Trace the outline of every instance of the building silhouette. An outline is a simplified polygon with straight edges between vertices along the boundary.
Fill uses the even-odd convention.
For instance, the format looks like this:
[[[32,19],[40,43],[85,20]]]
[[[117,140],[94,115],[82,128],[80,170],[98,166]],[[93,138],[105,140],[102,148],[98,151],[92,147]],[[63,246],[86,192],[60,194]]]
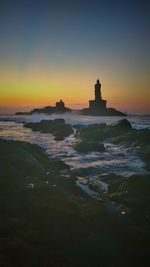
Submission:
[[[65,105],[63,101],[61,100],[58,102],[56,102],[56,111],[64,111],[65,107]]]
[[[85,108],[79,111],[82,115],[101,116],[126,116],[126,114],[113,108],[108,108],[106,107],[107,101],[102,99],[101,90],[101,84],[99,80],[100,79],[98,79],[95,85],[95,99],[93,100],[89,100],[89,107],[87,108]],[[34,109],[29,112],[17,112],[16,115],[27,114],[27,115],[31,115],[35,113],[43,113],[48,114],[50,115],[54,113],[60,113],[69,112],[73,111],[69,108],[65,107],[65,103],[61,100],[55,103],[57,104],[54,106],[46,106],[42,108],[38,108]]]

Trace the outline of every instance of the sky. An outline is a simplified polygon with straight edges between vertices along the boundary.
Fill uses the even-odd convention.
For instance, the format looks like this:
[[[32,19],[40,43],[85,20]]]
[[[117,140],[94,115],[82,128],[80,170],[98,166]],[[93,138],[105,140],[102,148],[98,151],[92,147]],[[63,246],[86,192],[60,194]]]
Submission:
[[[0,7],[0,112],[3,113],[13,112],[21,110],[30,110],[35,107],[40,107],[50,105],[54,105],[56,101],[63,99],[67,107],[78,109],[88,106],[88,100],[94,98],[94,85],[97,79],[100,79],[102,86],[102,97],[108,101],[108,107],[113,107],[128,113],[150,114],[150,12],[150,4],[149,0],[78,0],[9,0],[0,0]]]

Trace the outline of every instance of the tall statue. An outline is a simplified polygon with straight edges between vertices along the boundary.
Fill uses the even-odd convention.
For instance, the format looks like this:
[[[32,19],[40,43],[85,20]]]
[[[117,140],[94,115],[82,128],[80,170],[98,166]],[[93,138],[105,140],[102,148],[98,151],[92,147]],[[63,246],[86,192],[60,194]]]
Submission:
[[[95,85],[95,100],[97,101],[102,100],[101,95],[101,85],[99,81],[99,79],[98,79],[96,84]]]

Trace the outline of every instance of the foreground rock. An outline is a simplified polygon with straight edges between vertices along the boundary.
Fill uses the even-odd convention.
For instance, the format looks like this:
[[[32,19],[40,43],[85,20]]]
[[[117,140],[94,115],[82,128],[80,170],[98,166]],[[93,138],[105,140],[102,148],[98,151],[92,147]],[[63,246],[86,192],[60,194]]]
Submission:
[[[43,120],[37,123],[26,123],[24,126],[28,128],[30,128],[34,131],[40,131],[42,133],[50,133],[54,135],[56,140],[62,140],[66,137],[72,134],[73,134],[73,130],[71,126],[72,125],[66,124],[64,119],[56,119],[54,120]]]
[[[120,120],[113,124],[108,126],[104,123],[100,124],[94,124],[87,126],[81,127],[77,129],[77,134],[80,139],[84,141],[86,141],[86,140],[91,142],[96,141],[96,142],[101,141],[103,141],[109,138],[120,136],[121,136],[127,133],[132,130],[131,124],[125,119],[121,120]]]
[[[139,130],[133,129],[129,121],[125,119],[122,119],[112,124],[107,126],[105,123],[99,124],[94,124],[87,126],[77,127],[76,135],[79,140],[80,141],[75,144],[75,149],[81,152],[82,152],[82,150],[86,152],[93,151],[99,151],[99,145],[106,141],[110,142],[124,146],[133,151],[134,150],[141,158],[146,164],[146,168],[150,171],[150,131],[145,129],[146,130]]]
[[[133,129],[131,130],[126,132],[122,135],[119,136],[119,135],[114,138],[113,142],[116,144],[120,144],[127,147],[131,150],[132,150],[136,151],[141,158],[146,164],[146,168],[150,171],[150,131],[148,130],[137,130]]]
[[[36,145],[25,142],[15,141],[8,141],[0,139],[0,147],[1,151],[0,156],[0,170],[1,176],[0,183],[1,187],[5,185],[7,187],[7,181],[12,188],[15,189],[23,188],[29,184],[34,182],[37,183],[41,181],[47,181],[49,177],[57,176],[62,171],[68,170],[70,167],[63,162],[59,160],[50,159],[46,153],[41,148]]]
[[[79,203],[77,206],[78,197],[88,202],[88,199],[76,185],[73,178],[68,179],[66,173],[69,173],[69,167],[61,161],[50,159],[44,151],[39,146],[23,142],[0,140],[0,174],[0,216],[1,220],[0,227],[0,266],[60,266],[78,266],[75,262],[71,263],[69,257],[63,256],[65,250],[70,249],[70,244],[75,245],[78,240],[86,234],[83,223],[84,218],[80,214]]]
[[[149,231],[149,224],[141,219],[141,212],[135,216],[125,216],[111,209],[111,202],[99,201],[90,198],[82,192],[75,182],[75,177],[72,176],[68,166],[61,161],[57,161],[48,157],[46,153],[36,145],[29,144],[25,142],[20,142],[0,140],[0,211],[0,266],[20,266],[27,267],[56,266],[75,267],[84,266],[88,267],[99,266],[120,266],[127,267],[147,266],[149,258],[148,253],[150,236]],[[119,177],[116,186],[110,183],[109,192],[110,195],[119,191],[124,192],[123,186],[119,185]],[[131,189],[127,202],[134,192],[135,178],[128,187],[129,191]],[[143,182],[139,180],[138,190],[142,187],[144,192]],[[140,200],[140,193],[138,197]]]
[[[119,130],[123,131],[127,131],[132,129],[131,123],[126,119],[121,119],[123,120],[120,120],[116,122],[111,125],[113,128],[113,129],[117,130],[121,131]]]
[[[100,152],[104,151],[104,145],[101,143],[99,142],[102,142],[110,138],[115,138],[113,137],[121,136],[128,132],[132,130],[131,124],[130,124],[128,120],[124,119],[122,120],[120,120],[113,124],[109,126],[108,127],[105,123],[99,124],[93,124],[88,126],[80,127],[77,128],[77,135],[80,140],[75,146],[75,149],[80,152],[85,152],[96,151]]]
[[[78,152],[85,153],[91,152],[94,151],[99,152],[103,152],[105,149],[104,145],[98,142],[93,141],[95,142],[93,142],[81,141],[77,143],[76,142],[75,148]]]
[[[108,184],[108,190],[107,195],[111,200],[112,201],[123,205],[127,208],[126,209],[131,211],[134,216],[138,216],[140,213],[141,219],[141,220],[149,217],[150,211],[150,194],[149,196],[150,188],[150,176],[149,174],[143,175],[133,175],[129,177],[125,177],[113,174],[109,174],[100,178]]]

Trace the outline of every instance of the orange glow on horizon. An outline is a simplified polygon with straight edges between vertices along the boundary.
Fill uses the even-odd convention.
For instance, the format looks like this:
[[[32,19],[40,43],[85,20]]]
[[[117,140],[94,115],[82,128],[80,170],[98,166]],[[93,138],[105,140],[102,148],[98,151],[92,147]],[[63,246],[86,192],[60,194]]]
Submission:
[[[0,83],[0,107],[20,108],[22,112],[23,108],[30,109],[28,110],[38,107],[42,107],[50,105],[55,105],[56,102],[62,99],[67,107],[75,109],[80,109],[88,106],[88,102],[90,99],[94,99],[94,85],[97,78],[93,73],[86,73],[88,74],[78,72],[76,73],[70,71],[70,73],[63,72],[55,74],[54,72],[43,72],[36,68],[31,66],[26,72],[19,76],[18,72],[14,70],[12,71],[3,71],[0,75],[1,82]],[[114,80],[113,74],[106,75],[106,72],[103,72],[102,79],[100,79],[102,86],[102,98],[107,100],[107,107],[112,107],[125,112],[133,112],[150,113],[150,101],[149,103],[150,95],[149,91],[147,88],[147,84],[143,82],[133,81]],[[142,85],[142,91],[140,90]]]

